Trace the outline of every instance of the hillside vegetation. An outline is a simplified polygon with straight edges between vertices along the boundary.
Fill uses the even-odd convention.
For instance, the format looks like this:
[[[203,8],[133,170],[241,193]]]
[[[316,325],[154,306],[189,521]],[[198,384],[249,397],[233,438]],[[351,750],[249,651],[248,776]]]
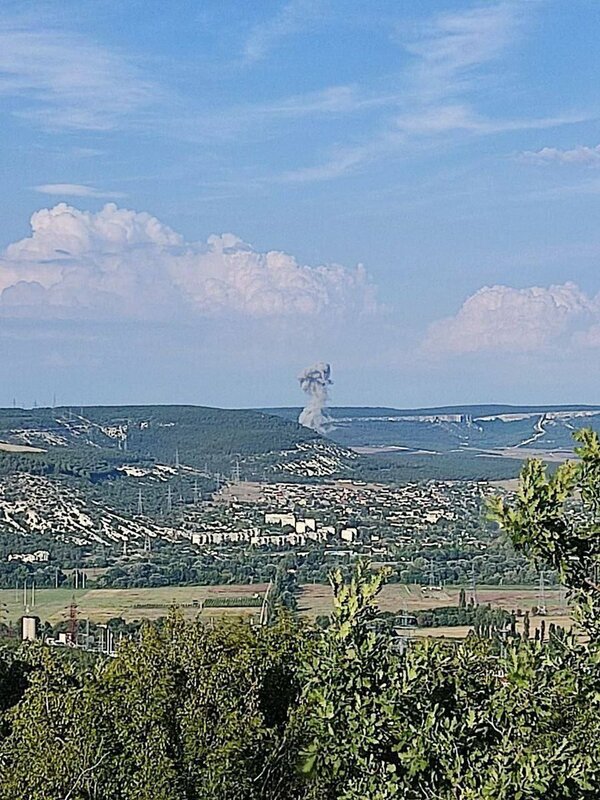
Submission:
[[[549,479],[541,462],[532,460],[523,471],[520,494],[507,503],[498,497],[489,508],[520,550],[548,569],[555,570],[568,590],[579,625],[579,636],[554,628],[530,636],[505,625],[504,615],[493,615],[463,642],[405,640],[402,630],[392,631],[376,610],[376,600],[385,577],[359,562],[351,573],[336,570],[330,575],[335,604],[332,615],[316,627],[295,618],[294,574],[278,569],[263,625],[186,623],[176,614],[123,641],[114,659],[34,645],[0,655],[0,796],[5,800],[303,800],[596,800],[600,794],[600,592],[596,579],[600,558],[600,441],[592,431],[578,433],[580,462],[564,464]],[[583,502],[582,516],[574,521],[568,506],[575,497]]]

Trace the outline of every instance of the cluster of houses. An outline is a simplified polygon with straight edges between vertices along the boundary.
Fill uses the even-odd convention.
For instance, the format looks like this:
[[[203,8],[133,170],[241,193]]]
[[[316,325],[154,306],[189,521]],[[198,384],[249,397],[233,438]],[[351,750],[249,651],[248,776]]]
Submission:
[[[44,563],[49,561],[50,555],[49,551],[45,550],[37,550],[31,553],[12,553],[7,556],[7,561],[20,561],[23,563]]]
[[[211,530],[191,533],[190,538],[193,544],[201,545],[208,544],[220,544],[238,542],[244,542],[257,546],[304,546],[308,541],[319,542],[327,542],[338,534],[342,540],[350,543],[356,541],[358,534],[357,528],[351,527],[343,527],[338,531],[334,525],[320,525],[314,517],[299,518],[292,512],[266,512],[264,516],[264,528],[257,526],[235,530]]]
[[[462,524],[466,516],[475,519],[480,512],[482,496],[489,491],[489,485],[477,483],[436,482],[407,484],[396,486],[342,480],[324,484],[274,483],[261,485],[259,491],[250,498],[238,498],[233,491],[227,496],[227,505],[218,502],[208,508],[198,509],[195,519],[190,518],[185,535],[195,544],[213,546],[243,543],[259,547],[304,547],[314,543],[323,544],[328,548],[342,545],[347,548],[357,547],[379,557],[385,557],[391,543],[397,546],[409,546],[417,540],[423,549],[438,549],[448,544],[447,530],[456,529],[457,543],[467,546],[480,546],[476,531]]]

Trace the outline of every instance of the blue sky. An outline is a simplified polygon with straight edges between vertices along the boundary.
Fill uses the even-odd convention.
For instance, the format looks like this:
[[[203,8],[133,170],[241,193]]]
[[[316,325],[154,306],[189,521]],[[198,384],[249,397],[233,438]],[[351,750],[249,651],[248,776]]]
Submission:
[[[234,406],[300,404],[297,373],[321,359],[332,362],[334,403],[408,406],[476,402],[600,402],[600,236],[597,223],[600,197],[599,65],[600,8],[594,0],[527,0],[485,3],[330,0],[163,2],[5,2],[0,7],[0,163],[3,199],[0,218],[0,404],[66,403],[181,402]]]

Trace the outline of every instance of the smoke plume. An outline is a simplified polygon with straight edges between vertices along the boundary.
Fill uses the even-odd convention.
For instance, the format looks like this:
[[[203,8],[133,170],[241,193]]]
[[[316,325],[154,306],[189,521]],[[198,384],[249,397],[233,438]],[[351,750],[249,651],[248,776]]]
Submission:
[[[298,378],[301,387],[308,397],[307,403],[299,417],[299,423],[322,434],[326,433],[330,428],[331,420],[326,411],[328,399],[328,389],[332,382],[330,378],[331,368],[329,364],[324,362],[319,362],[305,370]]]

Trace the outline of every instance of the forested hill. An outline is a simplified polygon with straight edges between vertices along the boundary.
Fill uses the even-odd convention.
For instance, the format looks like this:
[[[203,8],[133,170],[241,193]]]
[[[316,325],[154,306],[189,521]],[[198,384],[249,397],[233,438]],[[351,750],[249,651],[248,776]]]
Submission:
[[[123,464],[147,461],[175,467],[184,466],[210,474],[229,474],[240,463],[243,475],[248,477],[279,473],[281,465],[323,459],[325,455],[336,459],[343,468],[345,455],[341,449],[296,422],[258,411],[209,408],[197,406],[96,406],[95,407],[24,409],[0,409],[0,470],[6,471],[13,462],[27,460],[35,467],[47,462],[73,464],[98,475]],[[297,474],[303,474],[302,466],[297,466]]]
[[[95,406],[95,407],[43,409],[0,409],[0,439],[11,443],[43,448],[58,446],[96,447],[123,449],[163,460],[173,460],[178,449],[180,457],[200,466],[197,459],[236,453],[243,456],[289,449],[300,442],[313,441],[318,435],[292,421],[257,411],[221,409],[196,406]]]

